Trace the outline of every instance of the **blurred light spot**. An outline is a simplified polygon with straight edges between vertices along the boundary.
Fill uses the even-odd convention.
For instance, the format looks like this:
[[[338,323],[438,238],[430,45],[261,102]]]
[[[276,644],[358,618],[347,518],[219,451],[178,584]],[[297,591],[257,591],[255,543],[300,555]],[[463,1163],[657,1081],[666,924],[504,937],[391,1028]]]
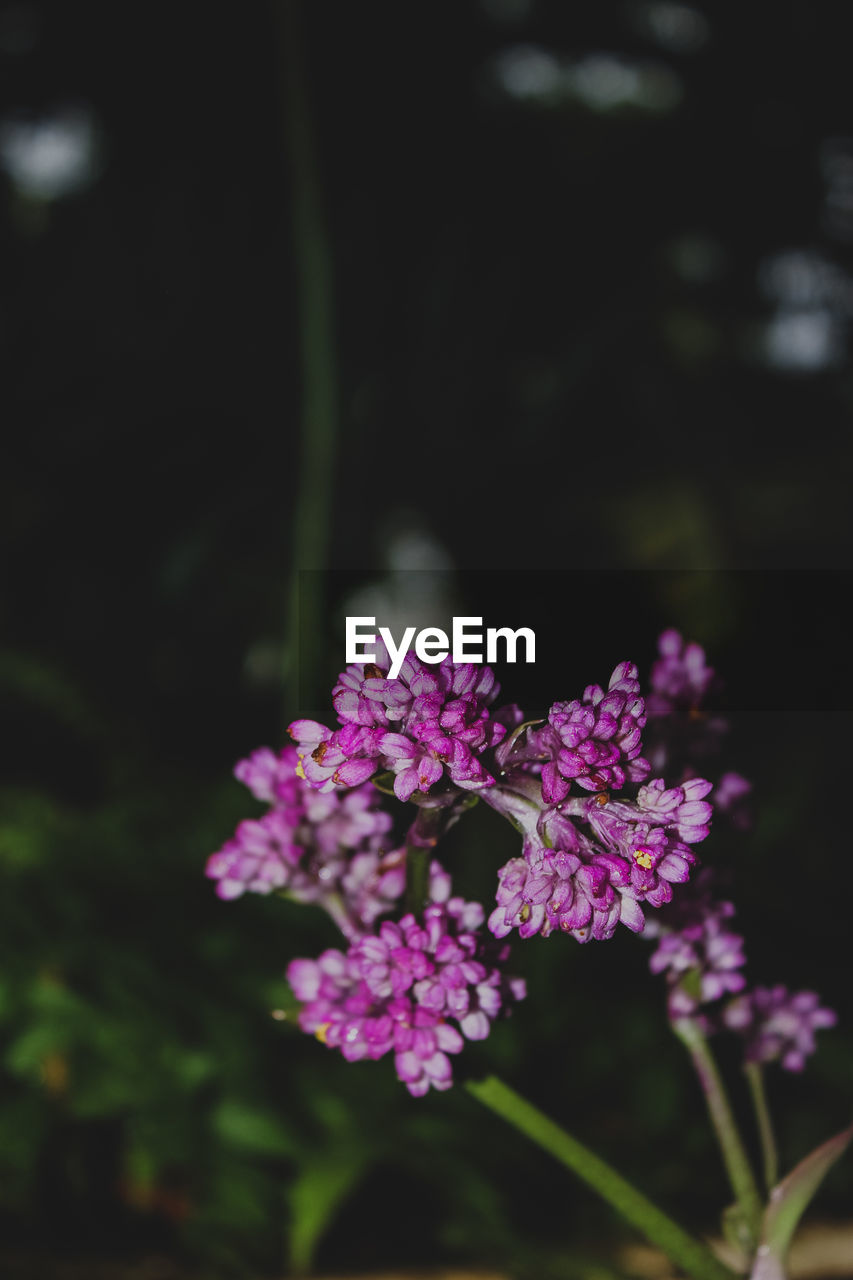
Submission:
[[[389,626],[396,637],[411,625],[419,629],[429,626],[449,628],[454,611],[453,594],[453,562],[445,547],[413,517],[406,516],[382,535],[387,573],[352,592],[343,603],[343,616],[375,616],[379,625]]]
[[[550,106],[574,102],[596,112],[607,112],[627,108],[658,112],[667,111],[677,106],[683,96],[683,85],[676,73],[661,63],[632,60],[613,53],[594,53],[576,61],[564,60],[537,46],[520,45],[506,50],[497,57],[492,65],[493,79],[507,96],[536,105]]]
[[[775,255],[764,261],[759,268],[759,283],[763,293],[772,300],[800,306],[814,304],[816,300],[822,300],[824,292],[820,279],[822,263],[818,262],[815,255],[805,251],[793,251]]]
[[[725,252],[718,242],[700,233],[683,235],[669,244],[667,252],[672,267],[680,278],[690,284],[704,284],[720,276],[725,268]]]
[[[637,68],[609,55],[592,55],[569,70],[568,74],[575,93],[588,105],[596,110],[608,110],[637,100],[641,92],[641,77]]]
[[[631,62],[609,54],[591,55],[567,70],[570,85],[579,99],[593,110],[606,111],[627,106],[633,106],[653,111],[666,111],[677,105],[683,96],[680,78],[668,68],[660,64]]]
[[[44,201],[57,200],[90,186],[98,172],[95,122],[91,110],[81,107],[66,107],[39,119],[29,119],[16,115],[0,119],[0,163],[6,170],[15,186],[22,195]]]
[[[710,30],[707,18],[695,9],[684,4],[659,2],[641,5],[637,14],[637,25],[668,51],[678,54],[692,54],[704,47],[709,38]]]
[[[494,21],[507,24],[520,22],[526,19],[531,13],[533,9],[533,0],[480,0],[481,8],[487,16]]]
[[[427,570],[438,571],[449,571],[452,567],[452,562],[446,550],[429,532],[422,528],[414,527],[402,529],[389,540],[387,554],[389,567],[392,572],[419,571]]]
[[[764,355],[769,365],[791,372],[817,372],[840,364],[844,357],[844,345],[839,324],[827,309],[799,310],[782,308],[767,323],[764,334]]]
[[[0,11],[0,52],[14,56],[20,56],[31,52],[37,44],[40,25],[39,15],[34,6],[25,4],[14,4]]]
[[[494,69],[498,83],[512,98],[540,100],[559,93],[561,86],[561,73],[559,61],[551,54],[534,46],[524,45],[511,48],[498,56]]]
[[[284,654],[280,644],[272,640],[259,640],[250,646],[244,658],[244,676],[249,684],[264,687],[275,687],[280,685],[284,668]]]
[[[766,258],[759,267],[759,286],[768,299],[792,308],[813,308],[825,305],[848,314],[853,313],[853,281],[842,268],[813,250],[790,250]]]
[[[820,167],[825,186],[823,225],[828,234],[844,242],[853,241],[853,138],[842,136],[825,140],[820,147]]]
[[[761,353],[766,362],[777,368],[793,372],[809,373],[838,366],[845,358],[847,325],[853,310],[853,281],[841,266],[813,249],[792,249],[769,256],[759,265],[758,284],[761,292],[775,307],[774,313],[765,324],[761,344]]]

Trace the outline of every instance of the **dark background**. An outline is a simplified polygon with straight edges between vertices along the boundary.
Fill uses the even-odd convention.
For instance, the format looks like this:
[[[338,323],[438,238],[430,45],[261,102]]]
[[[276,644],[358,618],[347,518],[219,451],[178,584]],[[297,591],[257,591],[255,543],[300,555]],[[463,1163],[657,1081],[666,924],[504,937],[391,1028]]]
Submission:
[[[817,988],[842,1017],[805,1076],[770,1079],[787,1165],[849,1120],[853,1052],[847,895],[851,377],[848,348],[853,289],[853,111],[843,5],[792,3],[727,6],[518,0],[304,5],[301,37],[276,5],[20,3],[0,2],[0,346],[3,357],[2,721],[0,1222],[5,1275],[54,1276],[67,1258],[118,1268],[156,1256],[168,1275],[272,1275],[300,1265],[345,1269],[452,1262],[507,1266],[513,1275],[614,1275],[613,1246],[630,1236],[590,1195],[478,1110],[463,1091],[411,1101],[387,1064],[352,1068],[268,1014],[285,1003],[285,963],[336,943],[332,927],[310,909],[253,898],[222,905],[203,876],[204,860],[256,806],[229,776],[234,761],[261,743],[278,744],[294,715],[320,714],[343,657],[343,616],[366,597],[440,623],[447,612],[483,614],[486,625],[536,628],[537,666],[500,669],[505,694],[536,715],[632,657],[647,674],[660,629],[673,624],[706,646],[734,727],[725,764],[755,779],[757,824],[752,835],[714,833],[704,855],[730,871],[755,981]],[[698,1230],[711,1230],[727,1192],[690,1073],[666,1027],[661,986],[647,975],[644,944],[626,934],[603,947],[540,939],[514,951],[532,993],[514,1020],[465,1053],[474,1070],[498,1069]],[[479,810],[450,834],[447,856],[466,892],[489,895],[495,868],[514,852],[512,831]],[[336,431],[330,467],[309,476],[312,375],[327,389]],[[823,1190],[818,1215],[850,1218],[850,1160]],[[329,267],[329,324],[305,324]],[[313,535],[295,533],[296,512],[316,512]],[[721,1047],[742,1104],[733,1047]],[[312,235],[294,212],[307,197]]]

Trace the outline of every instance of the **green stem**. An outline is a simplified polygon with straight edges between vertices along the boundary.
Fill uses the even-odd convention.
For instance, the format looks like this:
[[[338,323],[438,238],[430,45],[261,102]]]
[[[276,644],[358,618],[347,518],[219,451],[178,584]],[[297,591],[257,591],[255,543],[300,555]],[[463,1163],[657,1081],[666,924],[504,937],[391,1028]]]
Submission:
[[[419,807],[416,818],[409,831],[406,841],[406,909],[419,915],[427,901],[429,886],[429,871],[432,851],[437,843],[448,812],[441,807]]]
[[[778,1157],[776,1143],[764,1083],[763,1069],[759,1063],[746,1063],[745,1074],[748,1082],[755,1111],[762,1152],[765,1184],[769,1194],[778,1182]]]
[[[322,570],[326,569],[330,542],[333,482],[337,429],[337,375],[335,354],[332,265],[321,191],[307,80],[305,44],[300,0],[275,0],[275,12],[281,41],[285,86],[285,130],[290,163],[292,236],[296,282],[296,300],[302,375],[301,452],[292,525],[291,574],[287,631],[286,680],[290,715],[300,701],[300,678],[309,699],[315,695],[315,655],[321,653],[322,615]]]
[[[586,1182],[676,1264],[697,1280],[732,1280],[733,1273],[699,1241],[693,1238],[605,1162],[496,1077],[491,1076],[481,1081],[468,1081],[466,1087],[473,1096],[523,1133]]]
[[[747,1250],[753,1249],[757,1243],[763,1208],[755,1178],[720,1074],[706,1038],[696,1022],[689,1017],[673,1021],[673,1029],[688,1049],[704,1092],[710,1117],[722,1154],[729,1180],[740,1210],[747,1236],[743,1243]]]

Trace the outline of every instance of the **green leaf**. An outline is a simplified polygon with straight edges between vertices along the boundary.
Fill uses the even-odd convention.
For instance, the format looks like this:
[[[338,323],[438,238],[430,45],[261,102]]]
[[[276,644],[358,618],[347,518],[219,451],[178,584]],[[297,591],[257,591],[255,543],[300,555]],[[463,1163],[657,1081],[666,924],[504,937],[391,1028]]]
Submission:
[[[282,1118],[266,1110],[246,1104],[234,1099],[225,1099],[216,1110],[213,1117],[213,1129],[223,1141],[229,1145],[260,1155],[277,1156],[295,1156],[299,1150],[299,1143]]]
[[[11,1073],[40,1083],[43,1064],[48,1057],[55,1054],[64,1054],[68,1047],[68,1037],[65,1031],[58,1026],[40,1023],[27,1029],[11,1043],[5,1056],[5,1064]]]
[[[829,1170],[843,1154],[853,1137],[853,1124],[817,1148],[796,1166],[771,1192],[769,1204],[763,1219],[761,1241],[752,1280],[775,1280],[783,1275],[783,1267],[788,1248],[799,1221]]]
[[[346,1152],[338,1148],[319,1153],[313,1160],[303,1164],[299,1174],[287,1189],[287,1198],[290,1210],[289,1258],[292,1271],[297,1274],[310,1272],[318,1243],[340,1205],[360,1181],[370,1161],[363,1151],[354,1148]]]
[[[391,770],[373,775],[370,780],[377,789],[384,794],[391,796],[395,796],[393,785],[396,776]]]

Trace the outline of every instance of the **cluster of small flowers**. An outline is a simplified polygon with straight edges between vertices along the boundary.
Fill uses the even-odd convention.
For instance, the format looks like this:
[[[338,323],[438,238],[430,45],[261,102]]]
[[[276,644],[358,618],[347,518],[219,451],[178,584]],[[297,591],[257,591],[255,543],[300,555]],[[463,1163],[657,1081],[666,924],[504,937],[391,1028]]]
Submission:
[[[247,891],[265,895],[278,890],[302,902],[316,902],[328,909],[348,936],[355,936],[396,905],[405,890],[405,850],[383,851],[393,821],[379,806],[379,795],[371,785],[319,793],[300,776],[298,751],[290,745],[277,754],[263,747],[235,766],[234,774],[257,799],[271,806],[261,818],[241,821],[231,839],[207,860],[206,875],[217,881],[216,892],[223,899],[235,899]]]
[[[693,763],[716,749],[727,726],[699,706],[715,680],[702,649],[670,629],[661,636],[648,700],[642,698],[636,665],[623,661],[613,671],[607,689],[590,684],[579,700],[554,702],[545,721],[527,721],[515,705],[492,710],[500,689],[490,668],[450,660],[428,665],[408,653],[395,680],[386,676],[389,658],[380,645],[374,661],[346,667],[332,693],[339,729],[300,719],[289,727],[297,747],[258,751],[234,770],[256,797],[272,806],[263,818],[241,822],[234,837],[207,864],[221,897],[276,890],[325,906],[348,940],[349,949],[293,961],[287,975],[302,1006],[299,1025],[351,1061],[394,1054],[398,1076],[415,1096],[452,1083],[449,1055],[488,1035],[493,1021],[524,996],[524,983],[503,974],[509,948],[500,941],[516,929],[522,938],[562,931],[581,942],[610,939],[619,924],[659,940],[649,966],[667,975],[670,1017],[697,1019],[710,1031],[724,1024],[744,1032],[751,1061],[778,1055],[793,1070],[813,1047],[813,1030],[835,1019],[809,991],[790,997],[784,988],[745,990],[743,939],[727,926],[735,908],[715,899],[702,876],[672,901],[674,885],[687,883],[698,860],[692,847],[708,837],[713,803],[737,822],[750,784],[738,774],[724,774],[716,786],[696,773]],[[406,886],[406,848],[384,851],[391,824],[369,779],[381,770],[392,773],[394,795],[431,814],[429,835],[415,822],[405,844],[422,855],[460,813],[470,791],[510,820],[522,834],[522,852],[499,870],[496,903],[483,930],[484,908],[452,896],[450,877],[432,861],[424,910],[377,926],[379,918],[399,909]],[[739,995],[722,1018],[707,1009],[729,995]],[[676,786],[649,774],[681,769]],[[665,908],[656,922],[645,915],[646,908]]]
[[[820,997],[813,991],[790,992],[782,984],[771,988],[757,987],[728,1004],[722,1015],[725,1026],[740,1033],[745,1038],[745,1057],[747,1062],[762,1063],[780,1060],[783,1067],[794,1072],[803,1071],[807,1057],[816,1050],[814,1031],[835,1026],[838,1017],[833,1010],[819,1005]]]
[[[653,769],[680,775],[682,781],[695,776],[697,763],[706,773],[709,760],[720,752],[729,725],[724,717],[704,709],[705,697],[720,687],[720,681],[714,669],[707,664],[704,649],[695,642],[686,642],[676,629],[667,629],[659,636],[657,658],[650,671],[650,691],[645,703],[648,717],[647,753]],[[717,816],[724,815],[734,827],[745,831],[753,824],[748,799],[753,785],[738,772],[728,771],[719,776],[710,797]]]
[[[709,1033],[715,1025],[706,1008],[727,995],[742,991],[746,985],[745,975],[741,971],[746,962],[743,937],[733,932],[726,923],[736,914],[732,902],[715,899],[712,892],[712,875],[705,869],[688,890],[650,925],[647,934],[659,942],[649,961],[652,974],[666,973],[668,992],[668,1013],[673,1021],[683,1017],[693,1017]]]
[[[222,899],[236,898],[245,892],[282,892],[302,902],[316,902],[331,914],[349,942],[348,951],[327,951],[317,960],[293,960],[287,977],[301,1002],[300,1026],[351,1061],[378,1058],[393,1050],[398,1076],[415,1096],[453,1083],[449,1054],[458,1054],[466,1040],[485,1039],[493,1022],[525,995],[524,982],[503,973],[509,951],[483,931],[484,908],[451,895],[451,879],[435,859],[430,864],[424,913],[377,925],[379,918],[397,909],[406,888],[406,848],[385,851],[392,818],[379,807],[380,793],[365,779],[379,768],[393,767],[398,797],[431,790],[446,770],[455,791],[494,784],[477,755],[501,740],[507,729],[485,711],[499,690],[490,669],[446,663],[434,674],[409,655],[397,682],[384,681],[369,664],[359,679],[353,667],[343,673],[333,695],[343,729],[333,734],[312,722],[300,721],[290,727],[299,744],[276,754],[264,747],[236,765],[235,774],[257,799],[271,806],[261,818],[242,821],[231,840],[208,859],[207,872]],[[366,741],[357,734],[369,726],[382,751],[368,758]],[[354,752],[341,764],[339,757],[346,747]]]
[[[659,907],[671,899],[673,884],[685,882],[697,860],[690,846],[707,837],[712,809],[706,798],[712,784],[696,777],[670,789],[660,777],[641,786],[634,797],[612,793],[648,777],[650,765],[640,754],[646,714],[635,665],[624,661],[615,668],[606,691],[594,684],[587,687],[581,700],[554,703],[543,726],[529,730],[498,755],[504,765],[504,782],[484,799],[498,809],[507,802],[504,794],[523,787],[524,775],[541,774],[540,803],[528,812],[522,856],[513,858],[499,871],[497,906],[489,918],[489,928],[500,938],[516,927],[523,938],[560,929],[582,942],[611,938],[619,922],[637,933],[644,928],[643,906]],[[571,796],[572,782],[585,794]]]
[[[409,652],[396,679],[386,678],[379,663],[390,662],[380,642],[376,663],[348,665],[333,690],[332,701],[341,727],[333,731],[314,720],[295,720],[288,730],[298,745],[306,779],[324,791],[338,785],[355,786],[382,769],[394,772],[394,793],[405,802],[417,791],[427,795],[444,776],[455,788],[472,789],[495,782],[479,759],[484,751],[497,745],[506,733],[506,727],[487,711],[500,689],[490,668],[445,660],[435,667],[426,665]]]
[[[526,993],[523,980],[507,978],[502,971],[510,948],[499,946],[482,933],[482,906],[453,897],[428,905],[419,920],[411,912],[395,923],[386,920],[375,934],[364,936],[346,951],[327,950],[317,960],[299,959],[291,962],[286,975],[301,1005],[299,1025],[351,1061],[379,1058],[393,1051],[397,1075],[412,1095],[423,1096],[431,1086],[441,1091],[453,1084],[449,1054],[459,1054],[466,1040],[486,1039],[493,1020]]]
[[[791,993],[783,986],[746,988],[744,939],[727,925],[736,911],[732,903],[714,897],[712,873],[704,872],[679,899],[664,910],[646,933],[659,941],[649,961],[653,973],[666,973],[670,1018],[692,1017],[708,1033],[727,1027],[744,1036],[746,1061],[765,1062],[779,1059],[788,1070],[802,1070],[807,1055],[815,1050],[814,1030],[835,1024],[835,1013],[819,1006],[819,998],[813,991]],[[650,755],[658,766],[680,764],[686,777],[692,774],[692,761],[705,759],[718,751],[729,725],[722,717],[707,713],[702,706],[706,694],[718,685],[714,670],[707,665],[703,649],[696,643],[685,643],[677,630],[666,630],[659,638],[659,655],[651,671],[651,692],[646,704],[651,724]],[[734,826],[743,829],[752,825],[747,801],[752,785],[736,772],[722,774],[712,795],[715,811],[726,815]],[[734,994],[737,998],[718,1008],[718,1002]]]
[[[819,996],[813,991],[789,992],[785,986],[746,988],[744,938],[727,927],[736,910],[731,902],[713,897],[713,873],[705,870],[678,901],[671,904],[649,928],[648,933],[659,942],[649,961],[653,974],[665,973],[668,987],[668,1013],[673,1022],[686,1017],[695,1021],[707,1035],[727,1028],[743,1036],[745,1061],[759,1063],[780,1060],[784,1069],[802,1071],[807,1056],[816,1050],[814,1031],[836,1024],[835,1012],[819,1005]],[[719,1002],[731,994],[737,997],[721,1006]]]
[[[527,726],[518,707],[489,710],[500,690],[491,669],[445,660],[430,668],[409,653],[396,680],[385,677],[381,650],[374,662],[348,666],[332,693],[340,728],[333,730],[315,721],[297,720],[289,728],[297,744],[299,774],[323,795],[343,786],[361,786],[379,769],[393,772],[396,797],[452,807],[455,797],[472,789],[525,832],[521,857],[512,859],[498,874],[497,904],[487,925],[498,940],[517,928],[523,938],[560,929],[581,941],[610,938],[620,922],[636,932],[644,928],[643,906],[658,907],[672,898],[672,885],[687,880],[697,859],[690,846],[707,837],[712,808],[705,798],[712,784],[694,777],[671,789],[660,777],[647,782],[650,766],[641,754],[645,709],[635,665],[619,663],[606,689],[590,684],[580,700],[555,702],[540,727]],[[417,985],[414,1007],[380,1005],[389,995],[372,987],[365,965],[365,948],[397,926],[387,923],[371,938],[355,939],[348,954],[328,959],[324,992],[303,1009],[302,1025],[351,1058],[380,1056],[395,1044],[398,1071],[409,1086],[450,1079],[446,1056],[452,1037],[420,1037],[430,1056],[441,1053],[441,1075],[412,1074],[408,1034],[435,1013],[420,1002],[424,983]],[[496,979],[507,948],[501,948],[487,985],[492,994],[462,1026],[462,1034],[486,1035],[490,1018],[520,996],[521,985]],[[292,980],[304,994],[321,970],[302,960],[291,971]],[[421,929],[421,922],[407,916],[407,929]],[[498,944],[477,942],[484,955]],[[635,792],[613,796],[629,785]]]

